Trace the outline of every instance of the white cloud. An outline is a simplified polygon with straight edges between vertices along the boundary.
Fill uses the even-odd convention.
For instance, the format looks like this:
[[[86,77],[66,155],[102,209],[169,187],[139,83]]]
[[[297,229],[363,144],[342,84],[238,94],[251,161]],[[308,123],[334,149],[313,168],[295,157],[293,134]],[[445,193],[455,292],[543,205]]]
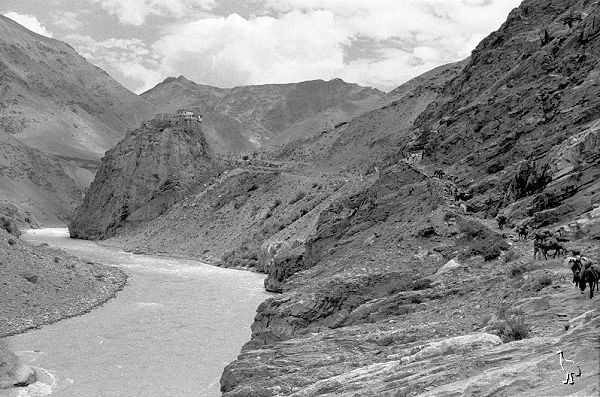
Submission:
[[[102,68],[130,89],[136,92],[142,92],[154,86],[164,78],[159,70],[160,65],[141,39],[117,39],[113,38],[101,41],[95,40],[89,36],[76,34],[68,34],[66,39],[77,51],[89,61]]]
[[[35,16],[29,15],[19,14],[15,12],[8,12],[3,15],[13,20],[28,29],[34,32],[47,37],[52,37],[52,33],[47,30],[40,22]]]
[[[306,14],[293,10],[277,19],[270,17],[260,17],[248,20],[234,14],[224,18],[211,18],[173,27],[168,34],[164,36],[153,45],[154,52],[162,57],[162,70],[169,74],[182,74],[195,81],[222,86],[296,81],[330,76],[343,65],[343,45],[349,42],[346,33],[336,28],[333,14],[329,11],[317,11]]]
[[[167,33],[152,46],[154,50],[163,60],[160,70],[167,75],[183,75],[202,83],[223,86],[277,82],[288,82],[320,78],[342,77],[358,83],[373,85],[383,89],[392,89],[408,79],[437,66],[465,58],[478,42],[504,21],[510,9],[517,5],[520,0],[430,0],[410,1],[384,0],[374,1],[352,0],[267,0],[265,5],[268,16],[244,18],[234,14],[226,18],[209,18],[172,26]],[[361,57],[358,41],[371,43],[373,49]]]
[[[138,26],[143,24],[148,16],[173,16],[179,18],[183,17],[189,12],[197,8],[208,10],[215,5],[215,0],[91,0],[96,3],[99,3],[102,8],[112,14],[117,16],[121,23]]]
[[[199,83],[225,87],[238,85],[293,82],[314,79],[341,77],[346,80],[390,91],[405,81],[437,66],[466,58],[478,42],[503,22],[510,11],[521,0],[413,0],[409,1],[387,0],[253,0],[254,10],[247,18],[234,13],[227,16],[205,15],[208,8],[217,13],[223,5],[215,0],[91,0],[118,16],[122,22],[137,25],[143,24],[150,15],[181,18],[157,29],[161,37],[151,44],[138,40],[107,40],[100,42],[80,38],[72,44],[88,58],[138,92],[169,76],[183,75]]]
[[[55,13],[52,15],[53,19],[52,23],[56,26],[63,29],[73,31],[78,30],[84,25],[79,19],[79,15],[74,12],[62,12],[60,13]]]

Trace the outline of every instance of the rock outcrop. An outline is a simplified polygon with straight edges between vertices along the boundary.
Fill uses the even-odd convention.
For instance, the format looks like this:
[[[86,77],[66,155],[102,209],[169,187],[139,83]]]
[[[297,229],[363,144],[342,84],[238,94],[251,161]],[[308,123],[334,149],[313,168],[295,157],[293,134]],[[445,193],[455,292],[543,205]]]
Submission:
[[[194,187],[207,182],[220,171],[200,128],[188,129],[161,121],[152,121],[131,132],[114,148],[107,152],[102,161],[102,165],[69,226],[71,237],[91,239],[106,238],[127,224],[146,222],[154,219],[166,211]]]
[[[598,84],[600,51],[600,9],[596,1],[526,1],[513,11],[501,28],[484,39],[473,52],[469,62],[459,77],[444,87],[440,100],[434,102],[415,121],[417,140],[424,148],[424,160],[444,166],[468,188],[473,198],[470,207],[484,215],[494,215],[501,208],[513,206],[507,211],[512,218],[533,217],[535,226],[542,226],[589,211],[594,203],[600,202],[599,189],[600,158],[598,110],[600,106],[600,88]],[[410,150],[412,145],[406,145],[403,150]]]
[[[22,363],[19,359],[13,352],[9,350],[4,341],[0,341],[0,389],[10,389],[16,387],[24,387],[33,383],[36,382],[37,378],[36,372],[28,366]]]

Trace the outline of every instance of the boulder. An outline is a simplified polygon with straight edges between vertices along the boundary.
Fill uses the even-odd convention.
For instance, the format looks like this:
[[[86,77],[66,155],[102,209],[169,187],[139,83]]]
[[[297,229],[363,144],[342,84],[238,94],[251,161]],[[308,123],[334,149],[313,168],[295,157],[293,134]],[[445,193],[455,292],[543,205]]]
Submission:
[[[29,366],[19,361],[18,357],[13,353],[3,349],[0,358],[0,389],[9,389],[15,387],[23,387],[36,382],[37,378],[36,372]]]

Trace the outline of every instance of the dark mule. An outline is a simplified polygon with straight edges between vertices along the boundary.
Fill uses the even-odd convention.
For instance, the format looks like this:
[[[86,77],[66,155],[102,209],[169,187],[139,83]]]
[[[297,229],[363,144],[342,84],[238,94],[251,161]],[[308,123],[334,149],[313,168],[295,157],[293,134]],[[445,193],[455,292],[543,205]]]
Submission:
[[[555,259],[558,254],[558,256],[566,254],[566,249],[563,244],[559,243],[556,238],[552,237],[544,241],[543,243],[545,247],[546,252],[550,251],[554,251],[553,257]]]
[[[584,293],[587,283],[590,288],[590,300],[593,296],[594,286],[598,292],[598,284],[600,277],[600,271],[591,266],[583,269],[579,275],[579,286],[582,294]]]
[[[499,229],[502,230],[506,224],[508,219],[507,218],[504,214],[498,214],[496,217],[496,219],[498,226]]]
[[[522,240],[527,240],[527,238],[530,232],[530,228],[528,226],[524,225],[519,225],[518,227],[517,225],[516,232],[517,230],[519,240],[524,239]]]
[[[547,259],[547,252],[545,243],[543,240],[535,239],[534,242],[534,259],[535,261],[537,255],[541,261],[542,257],[542,255],[545,260]]]
[[[576,288],[578,287],[579,283],[581,268],[581,263],[574,257],[567,257],[565,260],[565,264],[571,269],[573,274],[573,278],[572,283],[574,283]]]

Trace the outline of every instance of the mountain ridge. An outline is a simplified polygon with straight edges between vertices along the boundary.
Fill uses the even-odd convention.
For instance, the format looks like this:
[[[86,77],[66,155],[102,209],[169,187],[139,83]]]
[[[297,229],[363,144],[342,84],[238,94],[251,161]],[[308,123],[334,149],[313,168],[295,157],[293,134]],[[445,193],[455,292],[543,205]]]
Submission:
[[[347,83],[340,79],[307,81],[295,83],[240,86],[229,88],[219,88],[198,84],[182,76],[168,78],[140,95],[166,112],[173,112],[179,108],[194,108],[203,115],[204,126],[207,138],[219,153],[234,152],[250,152],[277,142],[286,141],[287,136],[302,134],[293,128],[297,124],[302,124],[302,130],[313,131],[331,127],[358,114],[378,106],[385,96],[383,92],[373,88],[360,86],[353,83]]]

